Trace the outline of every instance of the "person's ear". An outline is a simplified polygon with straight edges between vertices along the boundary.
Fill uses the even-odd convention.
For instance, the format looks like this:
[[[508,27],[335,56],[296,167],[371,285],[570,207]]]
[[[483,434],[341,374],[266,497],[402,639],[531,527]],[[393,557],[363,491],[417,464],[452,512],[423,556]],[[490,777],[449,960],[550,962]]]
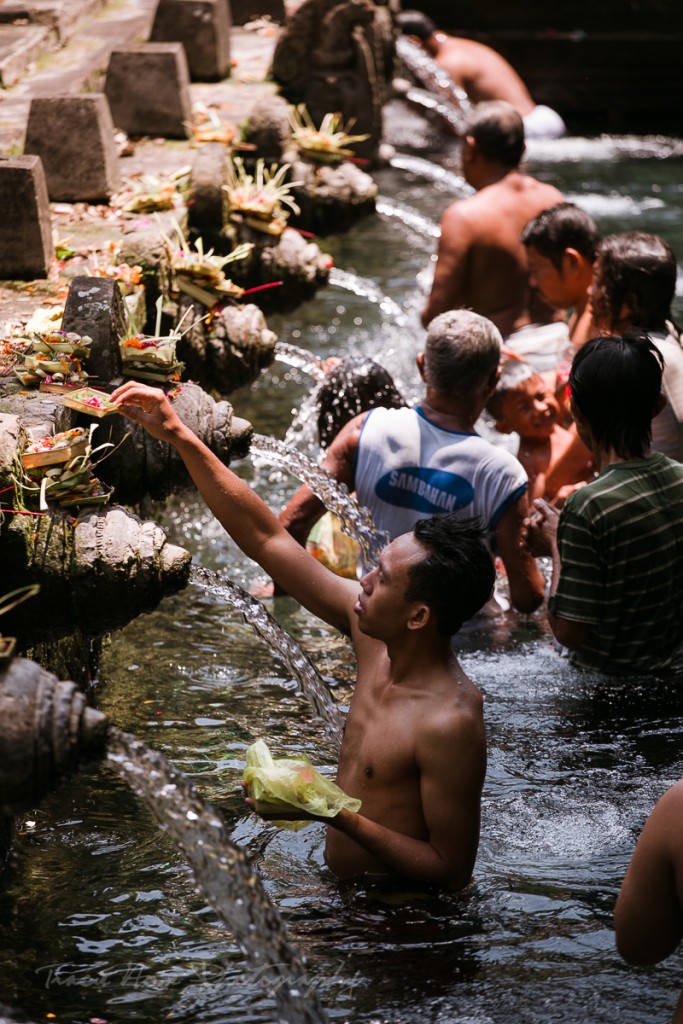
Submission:
[[[509,424],[505,417],[495,420],[494,425],[496,431],[502,434],[509,434],[513,432],[513,428]]]
[[[476,141],[473,136],[467,134],[464,138],[461,157],[463,162],[469,162],[476,156],[477,150],[477,146]]]
[[[562,254],[561,267],[561,276],[563,277],[571,275],[575,275],[585,260],[575,248],[566,248]]]
[[[424,352],[421,352],[416,355],[416,363],[421,379],[425,382],[425,376],[424,361],[425,359]]]
[[[407,629],[418,629],[423,628],[427,625],[431,618],[431,611],[428,605],[424,604],[420,604],[415,611],[412,612],[407,622]]]

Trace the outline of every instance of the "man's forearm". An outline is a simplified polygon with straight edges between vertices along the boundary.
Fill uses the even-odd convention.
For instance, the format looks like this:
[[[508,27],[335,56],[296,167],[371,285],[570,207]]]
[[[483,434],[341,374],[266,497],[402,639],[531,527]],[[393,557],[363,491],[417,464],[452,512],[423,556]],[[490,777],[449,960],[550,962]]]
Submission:
[[[282,530],[277,519],[268,507],[250,487],[225,465],[183,424],[169,440],[179,453],[195,485],[211,511],[245,554],[263,565],[265,543]]]
[[[472,864],[455,865],[445,861],[429,842],[413,838],[397,832],[348,809],[343,809],[333,819],[328,820],[328,826],[339,830],[395,872],[418,880],[446,885],[456,890],[464,888],[471,879]]]
[[[304,484],[297,491],[279,516],[280,524],[304,547],[308,536],[313,526],[325,512],[325,504]]]

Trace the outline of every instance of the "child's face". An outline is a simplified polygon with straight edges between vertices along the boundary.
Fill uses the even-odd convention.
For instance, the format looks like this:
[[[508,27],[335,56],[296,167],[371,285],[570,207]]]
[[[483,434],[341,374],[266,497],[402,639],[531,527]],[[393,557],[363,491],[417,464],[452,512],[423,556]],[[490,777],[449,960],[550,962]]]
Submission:
[[[563,268],[559,270],[550,259],[542,255],[534,246],[530,245],[527,249],[527,256],[530,274],[529,281],[532,288],[536,290],[547,303],[557,309],[567,309],[574,305],[577,297],[564,273]]]
[[[541,377],[535,375],[520,383],[503,398],[500,418],[496,424],[498,430],[505,433],[516,431],[521,437],[538,440],[547,439],[559,421],[560,413],[558,402]]]

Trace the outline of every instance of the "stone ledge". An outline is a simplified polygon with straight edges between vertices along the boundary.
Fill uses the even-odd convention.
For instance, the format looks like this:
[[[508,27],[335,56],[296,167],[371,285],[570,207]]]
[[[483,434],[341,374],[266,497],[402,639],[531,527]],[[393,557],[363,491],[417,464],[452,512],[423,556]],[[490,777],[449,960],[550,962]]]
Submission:
[[[53,48],[55,40],[54,34],[49,28],[33,26],[0,25],[0,86],[6,88],[17,83],[27,71],[30,65],[48,50]]]

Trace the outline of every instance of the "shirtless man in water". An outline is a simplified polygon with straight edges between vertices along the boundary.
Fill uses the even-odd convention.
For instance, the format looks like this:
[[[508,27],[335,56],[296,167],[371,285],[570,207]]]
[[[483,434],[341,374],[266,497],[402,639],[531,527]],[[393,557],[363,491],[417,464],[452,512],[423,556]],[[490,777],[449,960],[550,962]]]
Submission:
[[[448,35],[438,30],[433,21],[420,11],[404,11],[397,15],[396,21],[402,33],[421,46],[465,93],[473,104],[494,100],[502,100],[511,104],[524,120],[527,138],[556,138],[565,134],[567,128],[559,114],[545,105],[537,105],[517,72],[499,53],[487,46],[473,40]]]
[[[520,172],[519,166],[524,150],[524,130],[521,118],[510,104],[501,101],[480,104],[468,120],[462,153],[463,172],[466,181],[476,189],[476,195],[451,203],[442,217],[438,256],[431,293],[422,314],[422,322],[426,327],[436,315],[451,309],[469,308],[493,321],[506,339],[513,331],[530,324],[551,323],[554,317],[552,309],[530,290],[527,252],[519,237],[528,221],[546,209],[562,202],[563,197],[557,189]]]
[[[309,610],[352,638],[358,662],[357,683],[347,719],[336,781],[351,796],[362,799],[362,814],[344,809],[328,823],[326,862],[340,879],[370,875],[402,876],[459,890],[469,883],[478,847],[481,797],[486,759],[481,693],[460,667],[451,649],[451,635],[489,599],[495,578],[492,561],[479,529],[446,515],[419,522],[411,533],[398,537],[383,550],[379,564],[358,583],[337,576],[308,555],[249,486],[219,461],[180,420],[162,391],[130,381],[112,395],[122,412],[156,438],[175,446],[206,503],[238,545]]]

